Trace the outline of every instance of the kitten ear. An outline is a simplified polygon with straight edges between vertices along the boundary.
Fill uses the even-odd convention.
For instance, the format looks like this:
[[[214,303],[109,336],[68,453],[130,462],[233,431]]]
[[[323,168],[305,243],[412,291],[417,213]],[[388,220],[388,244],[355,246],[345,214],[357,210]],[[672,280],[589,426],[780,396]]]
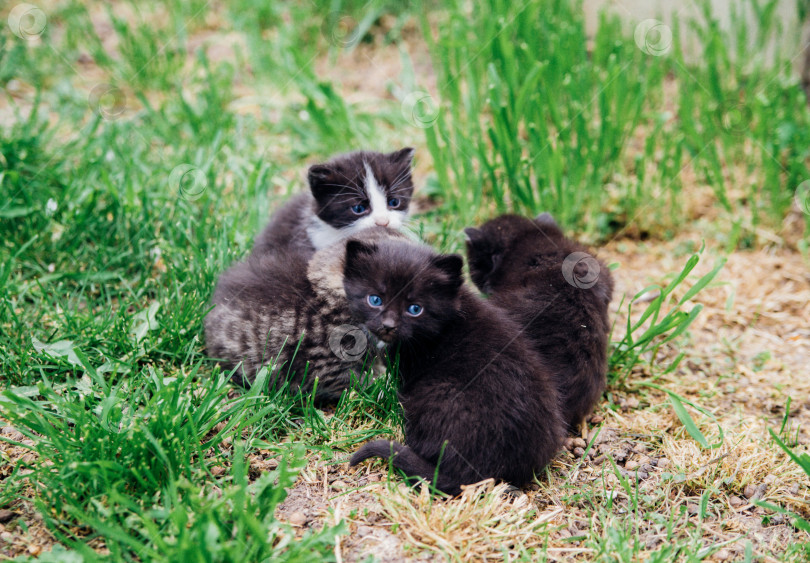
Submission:
[[[376,250],[376,246],[356,239],[349,239],[346,244],[346,251],[344,267],[344,275],[348,275],[349,273],[361,271],[364,260],[370,256]]]
[[[329,166],[321,164],[317,164],[310,167],[308,171],[308,178],[310,182],[323,180],[331,176],[333,172]]]
[[[310,188],[313,194],[317,192],[322,184],[327,183],[332,177],[334,172],[328,165],[318,164],[310,167],[308,171],[308,181],[310,185]]]
[[[415,148],[408,147],[392,152],[387,155],[388,159],[393,163],[404,166],[410,167],[415,153]]]
[[[457,254],[452,254],[448,255],[441,255],[433,258],[431,263],[449,277],[449,286],[456,289],[463,284],[463,278],[462,274],[463,264],[463,260],[461,256]]]
[[[559,230],[559,226],[553,218],[548,212],[544,212],[539,215],[535,218],[535,221],[538,225],[543,226],[553,227]]]
[[[485,241],[486,237],[483,231],[480,229],[472,227],[464,228],[464,230],[466,241],[470,247],[476,247],[481,245]]]

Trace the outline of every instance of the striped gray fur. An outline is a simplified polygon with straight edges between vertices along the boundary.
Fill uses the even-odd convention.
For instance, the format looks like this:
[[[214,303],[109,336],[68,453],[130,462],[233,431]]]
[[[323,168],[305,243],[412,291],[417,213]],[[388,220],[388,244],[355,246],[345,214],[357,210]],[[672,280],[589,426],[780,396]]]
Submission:
[[[288,379],[291,388],[312,393],[317,378],[316,399],[320,401],[336,400],[349,386],[353,377],[361,382],[368,382],[374,365],[380,366],[377,340],[367,333],[354,328],[343,288],[343,267],[346,240],[317,251],[308,263],[296,255],[251,256],[232,267],[221,276],[212,300],[214,306],[205,319],[206,345],[209,356],[219,360],[227,370],[236,369],[233,380],[248,387],[262,366],[272,366],[271,383],[276,386]],[[341,345],[341,334],[348,331],[367,342],[366,353],[347,355]],[[378,227],[362,231],[352,238],[370,240],[404,236],[394,231]],[[351,349],[352,338],[348,337],[342,341]]]

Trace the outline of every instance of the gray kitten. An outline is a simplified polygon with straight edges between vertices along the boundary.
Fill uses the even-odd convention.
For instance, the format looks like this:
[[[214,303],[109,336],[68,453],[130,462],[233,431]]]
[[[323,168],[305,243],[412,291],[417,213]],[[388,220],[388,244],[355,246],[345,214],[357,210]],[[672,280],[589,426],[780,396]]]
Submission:
[[[343,267],[346,240],[318,251],[307,264],[298,254],[282,251],[249,256],[246,261],[236,264],[221,276],[212,299],[214,306],[205,319],[206,346],[209,356],[218,359],[227,370],[242,365],[234,374],[235,383],[247,386],[251,384],[262,366],[272,366],[271,383],[276,386],[288,380],[291,388],[310,393],[315,389],[315,401],[335,401],[350,384],[352,377],[362,380],[378,359],[378,342],[373,336],[354,325],[343,288]],[[381,227],[357,232],[355,238],[369,241],[403,237],[398,232]]]

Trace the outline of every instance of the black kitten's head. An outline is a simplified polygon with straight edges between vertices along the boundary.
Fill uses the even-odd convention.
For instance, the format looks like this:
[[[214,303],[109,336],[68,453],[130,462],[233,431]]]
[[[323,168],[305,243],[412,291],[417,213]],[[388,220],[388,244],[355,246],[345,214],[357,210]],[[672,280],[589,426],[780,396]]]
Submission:
[[[309,170],[308,177],[311,191],[316,201],[316,215],[329,227],[343,231],[346,236],[368,227],[381,226],[399,230],[406,219],[413,191],[411,176],[411,163],[415,149],[405,148],[388,154],[366,151],[355,152],[339,156],[326,163],[312,166]]]
[[[513,285],[521,283],[523,276],[533,267],[541,265],[545,259],[551,260],[565,241],[561,230],[549,214],[545,213],[532,220],[518,215],[503,215],[486,223],[479,228],[466,228],[467,252],[471,277],[476,286],[485,293],[506,289]]]
[[[377,337],[386,342],[404,342],[435,337],[447,323],[458,315],[458,295],[463,282],[462,274],[463,260],[459,255],[440,255],[423,246],[400,240],[387,240],[371,243],[351,240],[347,241],[344,271],[344,286],[352,315]]]

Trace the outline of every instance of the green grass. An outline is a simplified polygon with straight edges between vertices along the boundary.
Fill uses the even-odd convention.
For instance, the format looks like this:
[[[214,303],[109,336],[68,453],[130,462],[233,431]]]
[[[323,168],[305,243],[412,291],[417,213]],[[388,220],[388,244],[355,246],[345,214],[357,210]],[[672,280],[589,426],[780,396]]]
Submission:
[[[623,338],[614,340],[612,352],[609,360],[612,384],[622,383],[636,365],[645,362],[652,368],[656,367],[663,368],[663,374],[674,371],[686,353],[681,353],[667,366],[655,366],[657,353],[662,346],[683,334],[700,313],[703,308],[701,304],[693,305],[689,311],[683,310],[685,304],[711,283],[725,264],[725,259],[720,260],[711,271],[701,277],[675,302],[672,294],[690,275],[699,262],[703,249],[689,257],[682,271],[673,277],[665,288],[654,285],[646,287],[633,296],[627,306],[627,322]],[[654,297],[637,318],[633,316],[634,302],[646,294]]]
[[[438,109],[425,137],[439,177],[437,191],[446,198],[448,207],[469,222],[493,211],[551,212],[562,224],[604,238],[631,228],[675,229],[684,219],[682,170],[688,167],[713,191],[726,223],[737,228],[732,246],[753,244],[753,229],[762,224],[778,229],[799,184],[809,176],[807,135],[810,113],[791,66],[792,52],[750,56],[750,43],[763,53],[765,43],[780,36],[783,29],[773,11],[775,1],[745,0],[758,14],[756,31],[740,17],[724,32],[712,18],[708,2],[703,2],[704,18],[665,27],[670,39],[654,30],[646,34],[613,17],[604,16],[589,52],[583,15],[576,4],[565,0],[514,3],[490,0],[472,6],[459,1],[437,18],[441,25],[422,24],[437,69]],[[683,49],[703,45],[699,64],[684,55]],[[629,150],[632,135],[642,135],[643,146]],[[697,39],[678,41],[683,26]]]
[[[522,3],[488,0],[471,13],[460,1],[404,7],[388,2],[273,3],[244,0],[213,4],[195,0],[102,3],[64,0],[46,8],[47,24],[37,42],[0,34],[0,83],[4,88],[0,159],[0,416],[33,442],[34,461],[19,461],[0,492],[0,508],[30,499],[62,547],[90,560],[329,560],[345,524],[300,534],[273,514],[313,450],[340,460],[358,444],[377,435],[397,435],[402,425],[394,381],[380,380],[368,390],[347,394],[328,415],[303,397],[263,388],[229,397],[227,378],[204,354],[202,323],[218,274],[246,253],[270,211],[302,186],[307,164],[359,146],[386,150],[415,142],[432,173],[419,180],[435,205],[415,222],[418,231],[439,250],[460,250],[461,228],[509,210],[530,213],[548,209],[564,226],[592,238],[609,238],[638,222],[655,237],[670,237],[684,220],[682,169],[690,165],[724,211],[718,228],[731,248],[758,244],[753,228],[778,225],[788,212],[796,186],[809,177],[810,113],[782,52],[771,61],[735,62],[724,35],[747,33],[742,22],[726,33],[710,21],[680,22],[698,34],[706,50],[700,64],[686,61],[677,44],[664,57],[645,54],[621,23],[606,17],[589,53],[582,16],[574,3],[544,0]],[[687,303],[718,271],[695,280],[696,253],[645,311],[614,331],[610,387],[623,390],[633,369],[643,365],[660,375],[676,368],[657,362],[660,347],[685,332],[701,308]],[[348,51],[372,47],[401,49],[403,72],[389,83],[390,96],[368,105],[354,104],[339,82],[317,74],[317,64],[336,65]],[[639,555],[641,538],[631,525],[646,510],[657,519],[651,496],[617,526],[611,514],[597,511],[611,532],[585,540],[603,560]],[[424,37],[439,82],[433,101],[411,97],[421,82],[403,44],[407,36]],[[674,519],[654,523],[672,542],[655,555],[665,561],[676,552],[697,559],[706,550],[698,530],[687,540],[673,538]],[[270,449],[280,462],[276,470],[253,479],[244,459],[259,449]],[[769,4],[762,2],[760,43],[780,31]],[[216,61],[205,48],[236,36],[233,55]],[[696,284],[676,301],[672,291],[687,279]],[[663,94],[667,80],[677,85],[674,99]],[[641,132],[644,146],[631,149],[630,138]],[[81,54],[94,60],[92,71],[79,61]],[[690,416],[679,401],[684,425]]]

